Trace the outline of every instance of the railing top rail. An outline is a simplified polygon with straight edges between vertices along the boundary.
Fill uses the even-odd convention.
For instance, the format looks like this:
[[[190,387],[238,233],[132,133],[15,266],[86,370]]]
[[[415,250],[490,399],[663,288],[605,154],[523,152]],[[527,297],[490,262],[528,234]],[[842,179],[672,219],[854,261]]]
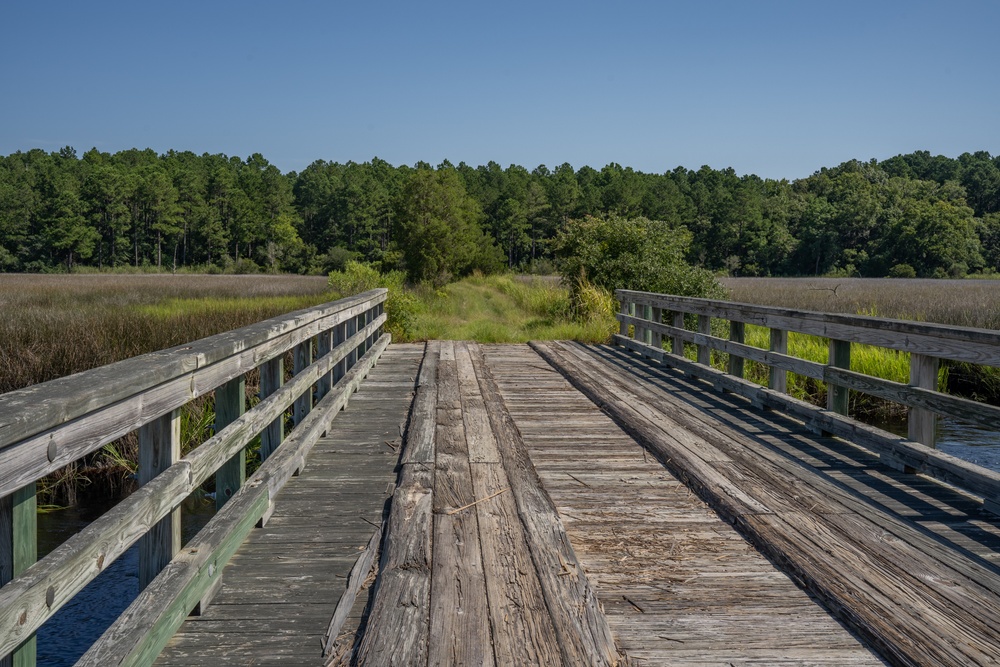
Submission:
[[[380,288],[318,306],[295,311],[240,328],[160,351],[145,354],[79,373],[0,395],[0,450],[86,414],[98,410],[225,359],[323,319],[368,303],[372,305],[385,301],[388,290]]]
[[[858,315],[840,314],[690,297],[684,297],[621,289],[615,292],[620,301],[658,307],[666,310],[687,312],[778,329],[861,343],[959,361],[1000,367],[1000,331]]]

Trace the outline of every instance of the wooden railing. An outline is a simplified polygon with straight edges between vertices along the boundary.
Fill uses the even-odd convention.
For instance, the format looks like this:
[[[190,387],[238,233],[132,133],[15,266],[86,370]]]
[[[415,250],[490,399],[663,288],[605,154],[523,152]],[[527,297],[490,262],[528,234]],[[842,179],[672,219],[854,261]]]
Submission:
[[[620,332],[614,338],[616,343],[712,383],[718,389],[742,395],[762,407],[784,411],[819,431],[842,437],[878,452],[883,462],[896,469],[924,474],[961,487],[983,498],[986,510],[1000,514],[1000,474],[967,462],[934,449],[936,415],[943,415],[996,430],[1000,424],[1000,408],[994,406],[938,392],[938,371],[941,359],[1000,367],[1000,332],[871,317],[831,314],[618,289]],[[848,418],[849,394],[852,390],[908,406],[908,439]],[[909,353],[910,376],[908,385],[850,370],[851,344],[863,344]],[[829,363],[823,364],[788,355],[788,331],[829,339]],[[825,383],[827,388],[827,408],[823,409],[786,395],[788,371]],[[744,379],[744,360],[756,361],[770,368],[767,388]],[[744,341],[747,323],[769,329],[769,350],[747,345]],[[714,368],[710,364],[712,350],[729,355],[725,372]],[[712,335],[712,319],[728,321],[729,339]],[[684,358],[684,343],[695,345],[697,361]],[[685,327],[685,315],[698,323],[693,331]]]
[[[304,465],[306,455],[388,345],[389,334],[382,334],[386,290],[381,289],[272,319],[161,352],[151,353],[0,396],[0,608],[0,666],[35,664],[35,631],[129,547],[139,541],[140,596],[82,659],[80,665],[149,665],[189,612],[208,603],[221,581],[222,568],[253,527],[267,519],[275,493]],[[139,431],[139,489],[36,563],[35,481],[133,431]],[[215,435],[180,459],[180,410],[186,403],[215,390]],[[182,550],[179,505],[214,474],[217,513]],[[260,371],[260,402],[245,413],[245,374],[254,368]],[[262,465],[246,480],[245,448],[259,434]],[[285,383],[284,358],[292,351],[293,376]],[[294,427],[285,437],[285,412],[291,408]]]

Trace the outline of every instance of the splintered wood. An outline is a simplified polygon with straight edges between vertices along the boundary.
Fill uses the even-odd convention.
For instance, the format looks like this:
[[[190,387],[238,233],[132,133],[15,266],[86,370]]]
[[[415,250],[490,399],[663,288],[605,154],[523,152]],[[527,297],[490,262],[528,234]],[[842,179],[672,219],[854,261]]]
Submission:
[[[615,665],[621,662],[609,627],[595,595],[577,559],[557,513],[535,473],[521,440],[485,367],[478,346],[443,341],[429,346],[425,369],[434,369],[434,380],[422,373],[403,459],[404,477],[409,467],[421,466],[421,493],[431,495],[423,514],[414,515],[411,502],[398,496],[408,485],[401,482],[391,513],[379,577],[372,593],[371,611],[352,662],[364,665]],[[419,562],[401,560],[399,545],[422,544]]]
[[[626,434],[600,409],[526,346],[492,346],[484,348],[488,365],[544,485],[560,513],[577,556],[600,599],[619,646],[636,665],[878,665],[882,664],[826,611],[771,564],[659,462]]]

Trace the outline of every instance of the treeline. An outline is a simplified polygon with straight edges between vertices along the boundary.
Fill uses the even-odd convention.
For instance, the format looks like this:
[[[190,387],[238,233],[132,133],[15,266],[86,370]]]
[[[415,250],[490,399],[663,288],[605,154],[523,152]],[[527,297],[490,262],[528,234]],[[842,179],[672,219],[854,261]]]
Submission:
[[[92,149],[81,156],[69,147],[55,153],[33,150],[0,157],[0,271],[73,270],[76,266],[250,271],[326,272],[353,258],[407,271],[411,279],[440,281],[478,269],[550,270],[568,226],[588,217],[661,220],[663,229],[686,238],[686,260],[713,272],[746,275],[959,276],[1000,271],[1000,159],[982,151],[952,159],[919,151],[880,162],[851,161],[793,182],[738,175],[731,169],[677,169],[661,174],[646,174],[613,163],[598,170],[564,164],[555,168],[458,164],[394,166],[377,158],[363,164],[316,161],[300,173],[283,174],[258,153],[246,158],[173,151],[160,155],[149,149],[104,153]]]

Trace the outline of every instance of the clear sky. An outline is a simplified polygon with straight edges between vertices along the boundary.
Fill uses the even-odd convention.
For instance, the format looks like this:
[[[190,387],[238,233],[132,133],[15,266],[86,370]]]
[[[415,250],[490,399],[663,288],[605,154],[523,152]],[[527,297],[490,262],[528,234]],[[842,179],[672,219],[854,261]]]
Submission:
[[[1000,1],[996,0],[781,0],[705,0],[642,2],[522,2],[240,1],[106,2],[7,0],[0,13],[0,155],[37,147],[51,152],[65,145],[112,152],[133,147],[228,154],[245,157],[257,151],[284,171],[300,170],[316,159],[363,162],[377,156],[397,165],[441,161],[555,166],[564,162],[598,168],[612,161],[649,173],[705,165],[774,178],[799,178],[849,159],[884,158],[921,149],[954,157],[966,151],[1000,152]]]

